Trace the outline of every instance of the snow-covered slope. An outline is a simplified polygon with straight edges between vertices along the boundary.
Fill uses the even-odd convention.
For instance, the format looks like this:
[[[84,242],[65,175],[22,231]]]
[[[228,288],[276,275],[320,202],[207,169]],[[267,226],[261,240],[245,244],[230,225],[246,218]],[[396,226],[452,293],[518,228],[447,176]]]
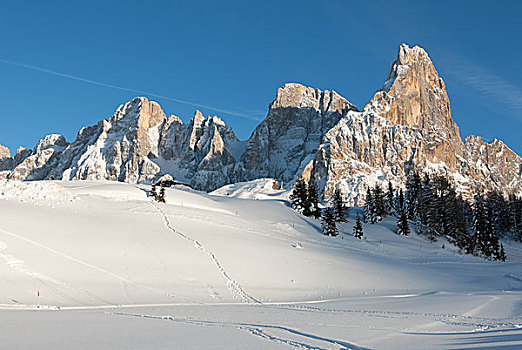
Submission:
[[[180,187],[166,189],[167,204],[152,202],[146,195],[150,187],[116,182],[64,181],[21,182],[11,181],[0,184],[0,309],[0,338],[7,348],[68,348],[78,342],[85,348],[172,348],[173,342],[185,348],[200,348],[206,344],[213,348],[284,348],[288,346],[325,349],[400,348],[441,348],[453,342],[455,348],[477,341],[485,343],[503,340],[502,345],[522,346],[522,316],[520,306],[522,286],[522,250],[519,244],[505,242],[508,259],[507,263],[491,262],[460,254],[445,241],[431,242],[419,236],[404,237],[393,234],[395,221],[389,218],[380,225],[364,226],[365,240],[354,239],[350,234],[356,209],[352,209],[351,222],[340,225],[341,235],[335,238],[320,235],[319,221],[304,217],[292,210],[268,186],[270,179],[218,190],[220,197]],[[60,339],[45,336],[23,337],[19,330],[22,325],[37,332],[63,333]],[[39,301],[41,310],[62,310],[45,314],[20,311],[36,309]],[[95,324],[103,324],[119,332],[101,332]],[[238,198],[247,193],[255,193],[254,199]],[[507,338],[488,338],[501,331]]]
[[[273,199],[288,200],[289,195],[291,192],[292,188],[286,189],[284,187],[284,183],[278,183],[275,179],[265,178],[244,182],[240,182],[224,186],[210,193],[211,195],[218,196],[223,196],[246,199]]]

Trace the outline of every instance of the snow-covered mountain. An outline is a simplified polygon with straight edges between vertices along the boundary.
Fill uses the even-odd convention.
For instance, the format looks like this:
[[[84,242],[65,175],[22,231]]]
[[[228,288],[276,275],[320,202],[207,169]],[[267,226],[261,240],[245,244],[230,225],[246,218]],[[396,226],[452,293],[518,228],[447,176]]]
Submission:
[[[312,168],[305,175],[316,179],[328,198],[338,186],[352,203],[356,204],[368,185],[388,179],[397,185],[404,185],[405,176],[410,169],[442,175],[450,179],[464,196],[470,196],[476,191],[496,190],[502,193],[522,193],[522,159],[499,140],[487,144],[479,137],[471,136],[463,143],[457,126],[451,116],[450,104],[443,80],[439,77],[427,53],[418,46],[411,48],[404,44],[400,48],[397,59],[392,63],[387,80],[383,87],[365,107],[362,112],[349,111],[326,135],[318,151]]]
[[[153,181],[166,173],[196,188],[209,191],[231,183],[269,177],[285,182],[291,182],[300,177],[317,182],[326,199],[339,187],[350,204],[356,204],[369,185],[389,180],[398,185],[403,184],[409,169],[445,175],[456,185],[459,192],[469,195],[477,190],[495,190],[505,193],[522,193],[522,159],[499,140],[486,144],[480,137],[470,136],[463,142],[451,114],[450,102],[444,84],[427,53],[418,46],[411,48],[403,43],[382,88],[361,111],[334,91],[323,91],[293,83],[279,89],[275,99],[270,105],[266,119],[257,127],[247,141],[239,141],[230,127],[217,117],[205,117],[198,111],[187,126],[176,116],[167,117],[158,104],[139,97],[119,107],[111,118],[82,129],[74,142],[68,144],[62,135],[48,135],[32,150],[21,149],[11,158],[6,148],[0,148],[0,169],[6,178],[32,180],[53,178],[60,179],[107,179],[133,183]]]
[[[198,110],[189,125],[184,125],[180,119],[175,116],[167,117],[158,104],[140,96],[119,107],[110,119],[101,121],[93,126],[82,128],[74,142],[68,143],[62,135],[51,134],[42,139],[33,150],[19,149],[14,157],[4,157],[0,162],[0,166],[9,178],[22,180],[33,180],[54,178],[68,180],[78,179],[87,180],[107,179],[132,183],[149,182],[162,175],[170,173],[180,180],[189,182],[198,189],[213,189],[231,181],[235,160],[233,155],[241,151],[242,144],[237,138],[231,128],[217,117],[204,117]]]

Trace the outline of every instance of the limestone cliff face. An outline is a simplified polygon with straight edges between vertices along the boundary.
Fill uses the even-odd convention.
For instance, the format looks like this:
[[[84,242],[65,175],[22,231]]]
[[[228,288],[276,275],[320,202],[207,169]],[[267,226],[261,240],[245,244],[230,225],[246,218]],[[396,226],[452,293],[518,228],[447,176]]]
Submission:
[[[232,129],[228,126],[218,117],[204,117],[201,112],[197,111],[189,124],[185,126],[178,117],[169,118],[163,128],[160,143],[160,163],[165,167],[165,173],[171,172],[174,177],[191,184],[195,188],[205,190],[212,190],[232,181],[235,159],[232,155],[240,143]]]
[[[52,173],[53,170],[59,162],[61,152],[68,146],[68,144],[63,136],[58,134],[50,134],[45,137],[35,146],[34,150],[17,165],[11,175],[11,178],[18,179],[34,180],[44,178]]]
[[[475,136],[469,136],[465,142],[467,161],[470,176],[478,183],[479,190],[488,190],[492,189],[500,192],[517,193],[522,193],[522,159],[501,141],[495,140],[489,143],[484,142],[481,137]]]
[[[0,145],[0,159],[5,158],[9,158],[10,156],[10,152],[8,148],[4,146]]]
[[[104,179],[134,183],[152,181],[165,174],[173,174],[177,180],[184,181],[199,189],[211,190],[231,181],[235,160],[232,154],[241,144],[230,127],[217,117],[204,117],[198,110],[189,125],[184,125],[180,119],[174,116],[166,117],[160,106],[156,102],[152,102],[143,97],[139,97],[120,106],[109,119],[101,121],[95,125],[81,129],[75,141],[69,144],[62,135],[48,135],[38,143],[33,150],[20,149],[15,157],[5,157],[0,160],[0,170],[8,170],[7,177],[22,180],[34,180],[51,178],[68,180],[75,179],[99,180]]]
[[[355,106],[333,91],[323,91],[298,84],[288,84],[279,89],[275,100],[271,103],[267,117],[254,131],[236,168],[235,181],[243,181],[263,177],[272,177],[284,181],[294,181],[313,159],[316,151],[327,131],[333,127],[348,111],[355,110]]]
[[[426,52],[422,48],[402,45],[399,50],[398,59],[392,63],[387,80],[382,90],[377,93],[362,112],[351,112],[326,134],[316,156],[312,169],[302,175],[306,178],[314,177],[323,191],[325,199],[329,198],[336,188],[340,188],[349,202],[353,204],[359,204],[367,187],[379,183],[384,184],[389,180],[397,186],[403,186],[405,177],[410,169],[446,176],[455,184],[459,192],[469,197],[476,191],[497,190],[506,194],[512,192],[522,193],[521,158],[500,142],[496,141],[491,144],[483,144],[481,138],[469,137],[465,146],[460,137],[458,128],[452,118],[450,106],[444,83],[437,73]]]
[[[130,182],[147,181],[154,177],[160,168],[149,160],[158,155],[159,131],[166,118],[159,105],[142,97],[135,99],[120,106],[111,118],[104,120],[93,126],[84,128],[79,133],[76,140],[64,150],[58,168],[60,174],[59,178],[68,179],[105,179]]]
[[[422,131],[424,142],[424,152],[427,159],[432,163],[444,162],[451,170],[458,170],[458,158],[463,156],[464,151],[458,128],[451,116],[450,102],[446,91],[444,81],[439,76],[426,51],[417,46],[410,48],[405,44],[400,46],[397,59],[391,65],[387,80],[382,90],[376,93],[374,97],[366,107],[365,111],[379,115],[389,120],[393,123],[405,126],[412,130],[418,130]]]

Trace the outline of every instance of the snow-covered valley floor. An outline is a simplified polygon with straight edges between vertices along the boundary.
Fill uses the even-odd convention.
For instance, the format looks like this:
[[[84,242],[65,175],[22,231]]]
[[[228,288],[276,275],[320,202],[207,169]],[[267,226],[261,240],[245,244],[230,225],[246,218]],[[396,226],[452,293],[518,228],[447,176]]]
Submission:
[[[0,349],[256,349],[279,348],[330,349],[522,349],[522,244],[504,241],[508,262],[490,262],[460,254],[445,241],[431,242],[419,236],[402,237],[394,234],[395,219],[389,218],[379,225],[364,225],[365,240],[350,237],[356,209],[352,209],[350,222],[339,225],[343,234],[335,238],[321,236],[319,221],[303,217],[286,206],[282,194],[254,184],[225,189],[209,195],[182,188],[167,189],[167,204],[152,202],[146,197],[149,187],[109,182],[0,182]]]

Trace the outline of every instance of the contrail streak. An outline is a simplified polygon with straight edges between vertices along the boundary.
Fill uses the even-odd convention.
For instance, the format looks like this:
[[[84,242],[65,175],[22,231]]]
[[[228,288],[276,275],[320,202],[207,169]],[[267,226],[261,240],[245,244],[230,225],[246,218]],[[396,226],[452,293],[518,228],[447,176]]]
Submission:
[[[223,109],[193,102],[161,95],[145,91],[101,82],[76,76],[47,69],[32,65],[21,63],[0,58],[0,62],[3,63],[20,67],[56,76],[104,87],[151,96],[162,99],[178,103],[211,110],[212,111],[235,116],[258,121],[262,119],[247,114]]]

